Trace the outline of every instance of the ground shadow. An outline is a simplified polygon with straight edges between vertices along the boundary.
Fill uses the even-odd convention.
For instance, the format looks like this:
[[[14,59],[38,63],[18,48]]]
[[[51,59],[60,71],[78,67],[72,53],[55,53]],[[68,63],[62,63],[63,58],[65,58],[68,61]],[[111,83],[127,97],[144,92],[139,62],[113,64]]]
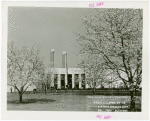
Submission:
[[[42,105],[42,103],[55,102],[57,100],[43,98],[41,99],[33,98],[35,99],[30,98],[32,99],[24,99],[22,102],[22,103],[19,102],[19,100],[7,101],[7,104],[25,104],[36,103],[41,103]]]

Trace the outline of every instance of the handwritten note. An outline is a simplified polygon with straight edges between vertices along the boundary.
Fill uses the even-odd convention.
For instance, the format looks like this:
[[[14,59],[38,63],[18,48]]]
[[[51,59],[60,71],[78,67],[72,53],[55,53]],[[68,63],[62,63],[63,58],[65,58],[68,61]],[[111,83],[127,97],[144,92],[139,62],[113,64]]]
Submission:
[[[107,119],[112,118],[112,117],[108,115],[108,116],[97,115],[96,118],[103,119],[101,118]]]
[[[97,2],[99,3],[94,4],[96,3],[89,4],[89,7],[95,7],[104,5],[104,3],[102,2]]]

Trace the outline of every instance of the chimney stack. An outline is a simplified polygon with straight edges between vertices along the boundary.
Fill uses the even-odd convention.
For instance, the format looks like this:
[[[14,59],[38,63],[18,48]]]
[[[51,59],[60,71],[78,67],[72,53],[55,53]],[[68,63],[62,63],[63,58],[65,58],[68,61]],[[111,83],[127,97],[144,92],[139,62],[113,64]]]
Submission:
[[[54,68],[54,54],[55,50],[53,48],[50,53],[50,63],[52,64],[52,68]]]
[[[67,54],[64,50],[63,52],[62,57],[62,68],[67,68]]]

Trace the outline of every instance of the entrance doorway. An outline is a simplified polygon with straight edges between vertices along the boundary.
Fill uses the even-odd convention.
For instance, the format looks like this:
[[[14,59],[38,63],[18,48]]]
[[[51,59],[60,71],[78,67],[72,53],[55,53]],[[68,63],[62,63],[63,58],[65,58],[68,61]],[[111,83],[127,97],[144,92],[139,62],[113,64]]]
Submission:
[[[61,89],[65,89],[65,74],[61,74]]]
[[[58,74],[55,74],[54,77],[54,88],[57,89],[58,87]]]
[[[81,74],[81,85],[84,90],[86,88],[85,79],[85,74]]]
[[[71,89],[72,89],[72,74],[68,74],[68,88]]]
[[[79,89],[79,74],[75,74],[74,78],[75,80],[75,89]]]

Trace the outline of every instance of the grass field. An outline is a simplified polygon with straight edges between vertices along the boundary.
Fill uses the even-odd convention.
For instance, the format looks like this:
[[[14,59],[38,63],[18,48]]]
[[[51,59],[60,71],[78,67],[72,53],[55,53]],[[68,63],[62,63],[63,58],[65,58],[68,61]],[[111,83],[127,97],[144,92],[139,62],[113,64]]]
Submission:
[[[129,105],[130,99],[130,97],[128,96],[107,96],[93,95],[95,96],[87,95],[77,95],[63,94],[59,95],[49,94],[24,94],[23,97],[23,103],[20,104],[19,101],[19,97],[18,93],[8,93],[7,96],[7,110],[13,110],[36,111],[97,111],[97,107],[101,108],[100,109],[104,107],[99,107],[103,105],[104,106],[103,102],[110,106],[112,106],[116,105],[111,103],[115,102],[126,102],[126,105]],[[136,108],[139,109],[140,109],[141,105],[141,97],[137,97],[139,98],[136,101]],[[122,103],[120,104],[120,106],[123,105]],[[95,98],[92,98],[93,97]],[[125,97],[127,98],[124,98]]]

